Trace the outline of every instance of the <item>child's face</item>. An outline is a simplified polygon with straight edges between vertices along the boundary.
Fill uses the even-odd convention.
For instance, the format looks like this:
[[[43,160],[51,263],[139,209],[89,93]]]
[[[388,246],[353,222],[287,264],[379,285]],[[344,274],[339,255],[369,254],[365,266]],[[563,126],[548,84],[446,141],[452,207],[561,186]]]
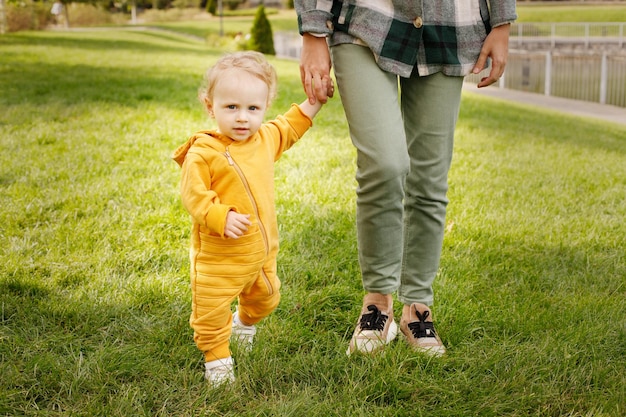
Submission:
[[[269,90],[266,83],[242,70],[235,69],[226,73],[215,85],[212,102],[208,104],[208,109],[217,122],[219,132],[237,141],[244,141],[257,132],[263,121],[267,107]]]

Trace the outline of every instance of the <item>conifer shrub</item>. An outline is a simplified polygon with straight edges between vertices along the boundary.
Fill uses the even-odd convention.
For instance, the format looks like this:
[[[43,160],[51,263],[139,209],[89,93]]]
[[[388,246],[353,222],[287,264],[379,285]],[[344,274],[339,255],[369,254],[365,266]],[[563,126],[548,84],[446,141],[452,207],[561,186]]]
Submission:
[[[249,45],[249,49],[270,55],[275,55],[273,36],[271,25],[266,15],[264,6],[260,5],[257,9],[251,30],[251,33]]]
[[[207,3],[206,8],[207,12],[214,16],[217,14],[217,0],[208,0]]]

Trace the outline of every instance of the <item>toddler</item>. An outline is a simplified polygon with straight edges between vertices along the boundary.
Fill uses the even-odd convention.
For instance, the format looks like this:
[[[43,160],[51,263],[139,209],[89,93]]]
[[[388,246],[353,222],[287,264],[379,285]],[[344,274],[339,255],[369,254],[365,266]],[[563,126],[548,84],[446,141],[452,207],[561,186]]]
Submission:
[[[258,322],[269,315],[278,306],[280,282],[277,276],[278,230],[274,202],[274,162],[312,126],[312,120],[321,107],[320,102],[295,104],[284,114],[264,123],[265,114],[276,94],[276,71],[259,52],[246,51],[226,55],[207,71],[204,85],[200,91],[200,99],[211,117],[216,121],[217,129],[198,131],[174,152],[173,159],[183,168],[180,189],[182,202],[192,219],[190,252],[192,303],[190,322],[197,347],[204,353],[206,379],[215,384],[234,381],[234,372],[229,343],[231,336],[245,348],[251,346]],[[236,298],[238,307],[232,314],[231,305]],[[329,84],[328,91],[331,96],[333,87]]]

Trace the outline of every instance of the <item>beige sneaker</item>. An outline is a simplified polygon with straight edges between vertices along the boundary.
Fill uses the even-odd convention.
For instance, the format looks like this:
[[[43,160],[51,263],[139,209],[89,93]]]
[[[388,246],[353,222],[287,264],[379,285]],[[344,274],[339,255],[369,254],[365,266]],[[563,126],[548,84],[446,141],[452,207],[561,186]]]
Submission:
[[[354,332],[347,351],[347,356],[355,352],[371,353],[379,350],[389,343],[396,337],[397,331],[397,325],[393,319],[393,303],[391,297],[382,294],[374,293],[369,293],[364,298],[360,318]]]
[[[219,359],[205,363],[205,379],[215,386],[234,382],[235,378],[232,356],[227,358]]]
[[[435,331],[431,311],[426,305],[419,303],[414,303],[409,306],[405,305],[403,311],[400,323],[400,329],[406,338],[409,344],[416,350],[425,352],[434,356],[440,356],[444,354],[446,349],[441,340]]]

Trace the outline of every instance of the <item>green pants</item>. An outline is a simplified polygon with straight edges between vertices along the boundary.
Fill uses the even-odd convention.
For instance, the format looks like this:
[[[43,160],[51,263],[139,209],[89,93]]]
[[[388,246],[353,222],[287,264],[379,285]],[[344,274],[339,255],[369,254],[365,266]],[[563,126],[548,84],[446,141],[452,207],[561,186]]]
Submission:
[[[447,178],[452,157],[454,134],[460,103],[463,77],[447,77],[440,73],[424,77],[414,75],[407,79],[381,70],[377,65],[370,49],[349,43],[332,47],[333,65],[339,91],[348,122],[352,141],[357,150],[357,228],[359,259],[365,291],[387,294],[398,292],[398,299],[405,304],[417,302],[433,305],[432,285],[438,269],[441,253],[447,202]]]

